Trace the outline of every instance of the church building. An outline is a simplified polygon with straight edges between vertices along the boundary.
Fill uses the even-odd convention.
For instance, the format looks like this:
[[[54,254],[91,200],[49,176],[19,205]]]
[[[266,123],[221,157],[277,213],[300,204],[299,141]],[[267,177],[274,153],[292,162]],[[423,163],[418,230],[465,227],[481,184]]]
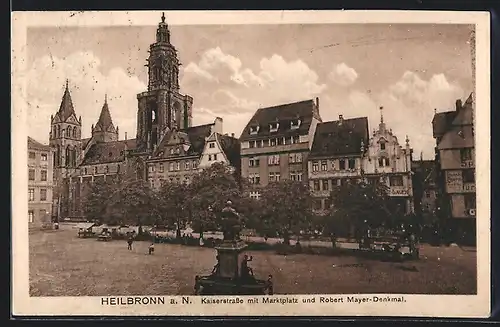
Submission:
[[[163,14],[156,33],[156,40],[150,47],[146,66],[148,67],[148,90],[137,95],[138,106],[137,115],[137,133],[135,139],[119,139],[119,128],[113,124],[110,107],[106,96],[97,123],[91,127],[91,138],[82,139],[82,128],[81,117],[77,117],[67,81],[59,110],[51,117],[50,146],[54,152],[54,212],[57,219],[83,217],[82,202],[90,189],[92,183],[98,180],[109,180],[121,175],[126,175],[150,181],[155,166],[149,163],[158,163],[171,154],[168,146],[173,138],[178,138],[182,153],[174,152],[178,160],[180,155],[191,157],[183,163],[184,167],[197,168],[205,147],[205,141],[216,134],[225,141],[217,144],[234,143],[239,154],[239,142],[234,138],[222,135],[222,119],[218,118],[211,124],[192,127],[192,113],[193,97],[180,93],[179,80],[179,61],[176,48],[170,42],[170,32]]]

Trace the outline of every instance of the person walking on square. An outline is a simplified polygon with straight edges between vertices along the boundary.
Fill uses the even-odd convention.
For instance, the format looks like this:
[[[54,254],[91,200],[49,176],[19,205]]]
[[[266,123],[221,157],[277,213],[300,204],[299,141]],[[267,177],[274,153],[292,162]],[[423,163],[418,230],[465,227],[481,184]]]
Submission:
[[[149,255],[152,255],[154,252],[154,243],[153,241],[149,247]]]
[[[134,238],[130,235],[127,241],[128,245],[128,250],[132,250],[133,239]]]

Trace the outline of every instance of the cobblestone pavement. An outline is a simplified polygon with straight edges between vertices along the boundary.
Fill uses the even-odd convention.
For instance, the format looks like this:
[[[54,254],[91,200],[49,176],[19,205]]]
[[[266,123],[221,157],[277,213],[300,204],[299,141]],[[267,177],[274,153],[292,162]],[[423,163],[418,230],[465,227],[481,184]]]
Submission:
[[[132,251],[127,250],[126,241],[99,242],[95,239],[81,239],[76,236],[77,230],[62,226],[58,231],[32,232],[29,237],[30,249],[30,295],[35,296],[93,296],[116,295],[179,295],[192,294],[195,274],[209,274],[215,262],[216,250],[204,248],[165,244],[156,244],[154,255],[148,255],[148,242],[135,242]],[[249,251],[255,257],[251,264],[258,278],[265,278],[269,274],[273,274],[276,294],[375,293],[457,294],[474,294],[476,290],[476,254],[474,250],[457,247],[431,247],[423,244],[421,251],[421,260],[402,263],[388,262],[345,256],[330,256],[299,254],[285,256],[276,254],[272,251]]]

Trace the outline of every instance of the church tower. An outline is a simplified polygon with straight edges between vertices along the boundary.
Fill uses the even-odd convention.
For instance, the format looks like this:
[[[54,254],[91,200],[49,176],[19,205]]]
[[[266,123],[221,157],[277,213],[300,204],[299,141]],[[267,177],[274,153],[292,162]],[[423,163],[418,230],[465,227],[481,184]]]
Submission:
[[[180,62],[177,56],[177,50],[170,42],[170,32],[163,13],[156,34],[156,42],[150,45],[149,54],[146,65],[148,68],[148,91],[137,95],[138,103],[137,126],[137,147],[140,152],[151,152],[158,144],[167,131],[171,129],[185,129],[192,126],[192,110],[193,98],[188,95],[184,95],[179,92],[179,70]]]
[[[71,95],[69,89],[69,84],[66,80],[66,85],[59,110],[57,111],[55,115],[51,115],[51,130],[49,134],[49,144],[54,150],[54,170],[63,170],[77,167],[79,163],[79,159],[81,151],[81,117],[77,118],[72,101]]]
[[[114,124],[113,124],[107,101],[107,96],[106,94],[105,99],[98,121],[95,126],[92,124],[92,138],[98,143],[103,142],[107,142],[118,141],[118,127],[115,128]]]
[[[59,109],[55,115],[51,115],[51,129],[49,135],[49,145],[53,148],[54,180],[53,199],[54,197],[53,210],[58,216],[67,212],[67,205],[68,183],[69,177],[73,174],[80,163],[82,147],[81,142],[81,117],[77,118],[69,89],[69,84],[66,80],[66,85]]]

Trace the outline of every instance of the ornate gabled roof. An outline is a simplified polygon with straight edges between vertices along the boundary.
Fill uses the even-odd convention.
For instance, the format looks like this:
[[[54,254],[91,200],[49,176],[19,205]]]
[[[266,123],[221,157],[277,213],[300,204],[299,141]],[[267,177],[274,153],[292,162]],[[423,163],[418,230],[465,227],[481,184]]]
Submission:
[[[361,118],[344,119],[321,123],[317,126],[311,151],[310,157],[316,157],[361,154],[361,148],[362,142],[366,147],[368,144],[368,121],[367,117],[359,117]]]
[[[98,122],[97,121],[96,127],[99,126],[101,131],[114,131],[114,127],[110,113],[107,101],[107,96],[106,96],[104,104],[101,110],[101,111]]]
[[[57,113],[56,112],[56,116],[59,116],[60,121],[64,122],[65,121],[71,116],[75,114],[74,107],[72,101],[71,95],[69,90],[68,81],[66,81],[66,86],[61,102],[60,107]]]

